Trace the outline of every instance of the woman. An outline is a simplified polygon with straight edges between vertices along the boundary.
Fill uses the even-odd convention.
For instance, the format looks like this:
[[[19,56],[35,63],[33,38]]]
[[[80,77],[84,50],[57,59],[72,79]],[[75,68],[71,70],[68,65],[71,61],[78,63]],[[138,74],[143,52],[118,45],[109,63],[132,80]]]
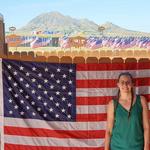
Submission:
[[[131,74],[127,72],[124,72],[119,75],[117,83],[118,88],[119,88],[117,97],[115,100],[111,100],[108,105],[107,112],[107,125],[105,137],[105,150],[150,150],[149,147],[149,137],[150,135],[149,130],[149,125],[148,106],[145,97],[137,95],[135,95],[133,87],[134,87],[133,83],[133,79]]]

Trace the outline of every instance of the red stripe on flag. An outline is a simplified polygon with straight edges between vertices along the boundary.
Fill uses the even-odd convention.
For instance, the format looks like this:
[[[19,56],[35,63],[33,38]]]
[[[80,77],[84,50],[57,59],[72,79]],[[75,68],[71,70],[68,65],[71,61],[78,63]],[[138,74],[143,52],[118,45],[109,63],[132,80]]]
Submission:
[[[112,63],[106,64],[108,63],[104,64],[77,64],[77,71],[110,71],[117,70],[115,71],[120,70],[131,70],[146,69],[150,69],[150,65],[149,61],[148,63],[136,63],[132,62],[134,63],[114,63],[110,64]]]
[[[84,130],[86,131],[76,130],[77,131],[71,130],[68,131],[64,130],[53,130],[37,128],[29,128],[13,127],[5,126],[4,129],[4,133],[8,135],[16,135],[27,136],[38,137],[36,136],[41,137],[47,137],[64,138],[72,138],[81,139],[85,139],[90,138],[88,139],[99,138],[104,138],[105,132],[104,130]]]
[[[93,80],[95,79],[88,80],[89,79],[85,80],[77,80],[76,83],[77,88],[112,88],[117,86],[117,82],[116,79],[99,79]],[[146,78],[136,78],[135,81],[135,86],[145,86],[143,85],[149,86],[150,84],[150,82],[147,81],[150,81],[150,78],[148,77],[144,77]]]
[[[90,122],[95,121],[106,121],[106,118],[107,114],[105,113],[101,113],[99,114],[77,114],[77,116],[76,120],[80,122],[89,122],[92,121]]]
[[[76,104],[79,105],[107,105],[108,103],[112,98],[112,96],[103,96],[99,97],[77,97]]]
[[[109,71],[107,70],[112,70],[112,65],[110,64],[77,64],[77,71],[107,71],[105,70]],[[121,65],[119,68],[118,64],[116,68],[114,68],[115,71],[118,67],[118,69],[121,68],[122,68],[121,70],[123,70],[124,67],[123,66],[125,65],[123,64],[119,64]]]
[[[6,150],[15,150],[13,149],[18,150],[104,150],[104,148],[102,147],[62,147],[56,146],[58,147],[46,146],[31,146],[27,145],[29,146],[23,145],[10,144],[6,144],[4,145],[5,149]]]
[[[108,88],[117,86],[116,85],[116,80],[108,79],[98,79],[96,80],[77,80],[76,83],[77,88],[106,88],[107,87]]]

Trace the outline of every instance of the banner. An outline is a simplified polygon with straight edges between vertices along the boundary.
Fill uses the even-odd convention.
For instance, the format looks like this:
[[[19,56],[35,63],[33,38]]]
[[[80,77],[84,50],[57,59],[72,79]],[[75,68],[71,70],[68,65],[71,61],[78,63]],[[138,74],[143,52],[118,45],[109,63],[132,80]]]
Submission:
[[[1,150],[5,149],[6,150],[29,150],[27,149],[39,150],[103,150],[104,146],[104,138],[106,126],[106,104],[117,94],[116,79],[121,72],[128,71],[132,74],[135,80],[135,90],[136,94],[142,94],[148,99],[149,109],[150,109],[150,63],[110,64],[61,64],[18,61],[3,59],[0,65],[0,84],[1,88],[0,95],[1,105],[0,114],[2,119],[1,124]]]

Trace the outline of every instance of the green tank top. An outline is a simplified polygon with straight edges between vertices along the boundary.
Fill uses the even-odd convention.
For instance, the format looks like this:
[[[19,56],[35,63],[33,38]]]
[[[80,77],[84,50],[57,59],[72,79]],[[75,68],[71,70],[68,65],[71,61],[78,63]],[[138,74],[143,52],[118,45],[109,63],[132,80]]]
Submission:
[[[128,120],[128,112],[119,102],[116,109],[115,116],[114,125],[110,142],[110,150],[143,150],[144,148],[144,135],[142,117],[142,107],[141,102],[139,94],[137,97],[136,95],[136,100],[133,106],[132,106],[130,118]],[[114,105],[115,107],[117,102],[115,99],[114,101]]]

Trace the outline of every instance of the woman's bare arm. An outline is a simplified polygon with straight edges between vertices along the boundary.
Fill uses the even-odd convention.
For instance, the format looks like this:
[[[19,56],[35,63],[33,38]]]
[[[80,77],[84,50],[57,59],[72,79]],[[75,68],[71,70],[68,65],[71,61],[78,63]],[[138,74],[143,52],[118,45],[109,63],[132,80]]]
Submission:
[[[143,121],[144,135],[144,150],[150,150],[149,148],[150,140],[150,132],[149,119],[149,115],[148,110],[149,112],[148,107],[148,105],[146,100],[145,97],[141,96],[141,102],[143,109]]]
[[[110,150],[110,140],[112,132],[112,130],[114,122],[114,107],[113,100],[111,100],[108,105],[107,108],[107,123],[105,137],[105,149],[103,150]]]

